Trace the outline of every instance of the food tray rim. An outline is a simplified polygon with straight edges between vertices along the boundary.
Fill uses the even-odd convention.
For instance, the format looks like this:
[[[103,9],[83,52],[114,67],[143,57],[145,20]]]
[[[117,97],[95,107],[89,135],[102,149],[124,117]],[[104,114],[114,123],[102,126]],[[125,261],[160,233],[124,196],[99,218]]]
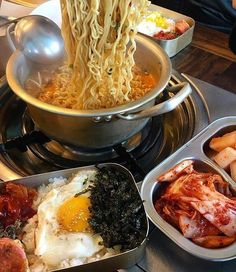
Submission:
[[[157,11],[164,15],[168,17],[171,17],[180,18],[190,22],[190,27],[188,30],[178,37],[174,39],[167,40],[163,39],[158,39],[151,36],[138,32],[141,34],[156,42],[158,44],[164,49],[169,57],[173,57],[174,56],[187,46],[192,40],[193,33],[195,26],[195,20],[191,17],[187,16],[183,14],[163,7],[153,4],[152,3],[149,7],[149,11]],[[181,42],[181,46],[179,46],[180,40]]]
[[[158,183],[155,178],[167,171],[182,161],[191,159],[199,161],[206,164],[217,172],[235,189],[236,185],[235,184],[228,174],[215,163],[204,153],[203,148],[204,143],[208,141],[215,134],[222,129],[234,125],[236,126],[236,116],[228,116],[216,120],[209,125],[169,157],[150,171],[145,177],[142,184],[140,194],[141,192],[141,197],[144,202],[144,206],[148,217],[153,223],[157,227],[175,243],[180,247],[189,253],[203,259],[214,261],[226,261],[236,258],[236,242],[224,248],[216,249],[208,249],[197,245],[189,239],[184,237],[177,229],[163,219],[157,212],[154,207],[153,200],[152,202],[153,193]],[[197,147],[199,148],[199,152],[195,152]]]
[[[82,272],[90,271],[99,272],[102,268],[104,272],[107,271],[111,271],[111,269],[117,270],[118,269],[124,269],[136,264],[141,258],[143,256],[147,241],[147,237],[149,232],[149,223],[148,218],[145,212],[146,223],[145,229],[146,235],[142,242],[139,246],[134,248],[117,254],[112,256],[77,266],[60,269],[50,270],[53,271],[78,271],[78,269]],[[3,181],[0,182],[0,186],[4,185],[4,184],[9,182],[18,183],[34,188],[38,188],[41,184],[49,184],[49,178],[62,177],[69,178],[74,174],[81,170],[90,170],[97,169],[97,167],[111,167],[113,166],[121,169],[129,175],[129,179],[133,181],[133,185],[134,185],[139,195],[139,190],[137,184],[133,175],[127,168],[120,164],[116,163],[98,163],[98,164],[79,167],[65,169],[47,172],[19,178],[13,180]],[[112,263],[114,263],[114,268],[112,267]]]

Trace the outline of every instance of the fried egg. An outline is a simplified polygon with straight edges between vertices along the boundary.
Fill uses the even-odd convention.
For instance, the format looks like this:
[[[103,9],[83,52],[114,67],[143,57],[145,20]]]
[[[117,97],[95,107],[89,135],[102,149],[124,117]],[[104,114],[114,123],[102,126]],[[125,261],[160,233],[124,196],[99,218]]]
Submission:
[[[146,18],[138,25],[138,32],[151,36],[153,36],[161,31],[166,32],[170,32],[174,30],[175,28],[175,22],[173,19],[167,18],[160,13],[158,12],[150,12]]]
[[[60,187],[52,189],[43,199],[38,208],[38,226],[35,233],[35,242],[36,244],[35,253],[48,267],[59,267],[61,262],[65,260],[80,259],[82,263],[86,258],[90,257],[103,248],[101,236],[93,233],[88,223],[88,220],[90,216],[89,208],[90,204],[90,192],[88,188],[95,176],[97,170],[82,170],[75,175],[70,182]]]

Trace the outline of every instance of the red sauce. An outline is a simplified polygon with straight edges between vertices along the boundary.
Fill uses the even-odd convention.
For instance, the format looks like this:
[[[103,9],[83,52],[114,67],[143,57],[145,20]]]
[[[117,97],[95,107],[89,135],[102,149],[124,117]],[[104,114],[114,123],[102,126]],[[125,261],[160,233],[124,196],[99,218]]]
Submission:
[[[153,37],[158,38],[156,39],[169,40],[174,39],[178,37],[179,35],[178,33],[174,32],[167,32],[161,31],[155,34],[154,35]]]
[[[4,228],[10,225],[15,223],[16,220],[20,220],[21,222],[25,222],[37,212],[32,208],[33,201],[37,195],[37,191],[33,188],[29,188],[23,185],[9,182],[1,189],[0,196],[0,223]]]

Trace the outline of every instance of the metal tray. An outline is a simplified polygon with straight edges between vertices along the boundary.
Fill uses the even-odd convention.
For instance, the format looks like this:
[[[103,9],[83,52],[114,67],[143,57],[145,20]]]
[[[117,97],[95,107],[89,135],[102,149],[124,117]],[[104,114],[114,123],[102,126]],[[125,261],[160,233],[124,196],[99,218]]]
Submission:
[[[229,183],[232,190],[236,192],[236,184],[226,172],[207,156],[205,152],[206,146],[209,142],[211,138],[217,135],[222,135],[222,134],[236,129],[236,116],[231,116],[229,117],[221,118],[212,123],[172,155],[152,170],[144,179],[141,189],[141,197],[144,201],[144,205],[147,215],[154,224],[157,227],[179,246],[187,252],[200,258],[215,261],[224,261],[236,258],[236,242],[224,248],[216,249],[208,249],[197,245],[190,240],[186,238],[175,228],[164,220],[157,212],[154,207],[153,200],[157,190],[161,185],[156,181],[158,177],[179,163],[185,160],[190,159],[195,161],[194,166],[195,170],[214,172],[220,174],[223,178],[223,179]]]
[[[144,34],[141,35],[144,35],[150,38],[156,42],[165,50],[169,57],[173,57],[174,56],[187,46],[187,45],[191,43],[194,29],[195,25],[195,20],[190,17],[184,15],[168,9],[152,4],[151,4],[149,8],[150,11],[157,11],[164,15],[165,16],[171,18],[176,21],[184,19],[189,25],[190,27],[187,31],[175,39],[167,40],[158,39],[148,35]]]
[[[75,271],[86,272],[90,271],[97,272],[109,272],[114,271],[118,269],[124,269],[132,266],[136,264],[142,257],[144,253],[146,244],[146,237],[142,242],[140,246],[113,256],[96,261],[81,265],[63,269],[53,270],[54,271]],[[81,170],[85,170],[96,169],[95,166],[87,166],[85,167],[81,167],[70,169],[62,170],[40,174],[26,177],[19,179],[13,180],[10,182],[19,183],[31,187],[36,188],[43,184],[48,184],[50,178],[61,177],[70,178],[74,172],[75,173]],[[112,163],[98,164],[97,166],[108,167],[114,167],[125,174],[130,180],[130,186],[139,194],[138,188],[132,175],[126,168],[118,164]],[[147,237],[149,229],[148,219],[146,218],[145,232]],[[2,185],[6,182],[2,182],[0,185]],[[144,214],[145,212],[143,208]]]

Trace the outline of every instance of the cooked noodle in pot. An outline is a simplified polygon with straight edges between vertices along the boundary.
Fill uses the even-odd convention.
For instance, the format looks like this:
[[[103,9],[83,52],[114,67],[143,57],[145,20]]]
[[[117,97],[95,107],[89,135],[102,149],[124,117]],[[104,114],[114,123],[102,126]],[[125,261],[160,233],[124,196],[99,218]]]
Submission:
[[[68,108],[79,109],[93,109],[108,108],[124,104],[137,99],[144,95],[154,86],[154,79],[151,74],[146,73],[136,66],[134,60],[134,53],[136,49],[136,44],[134,39],[137,32],[137,25],[141,20],[145,13],[149,2],[146,0],[60,0],[62,13],[62,33],[67,54],[67,63],[56,72],[49,83],[42,87],[39,99],[48,103]]]

